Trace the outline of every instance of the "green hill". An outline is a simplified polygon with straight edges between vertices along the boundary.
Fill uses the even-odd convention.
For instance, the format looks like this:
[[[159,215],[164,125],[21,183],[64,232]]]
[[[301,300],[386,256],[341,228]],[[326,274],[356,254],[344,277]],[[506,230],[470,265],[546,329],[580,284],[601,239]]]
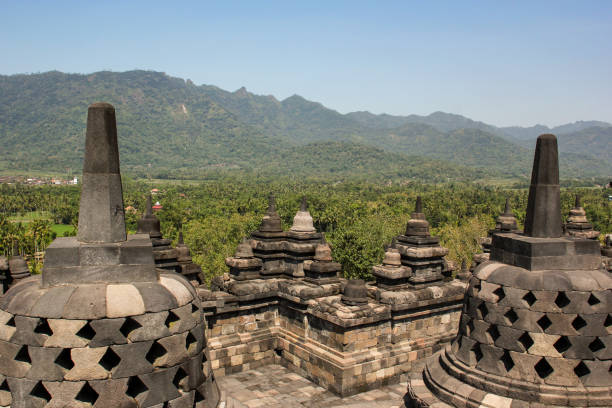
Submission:
[[[344,115],[296,95],[280,101],[272,96],[253,95],[242,88],[232,93],[210,85],[195,86],[192,82],[151,71],[131,71],[123,73],[101,72],[85,75],[51,72],[29,75],[0,76],[0,170],[47,171],[81,170],[87,105],[96,101],[110,102],[116,107],[123,170],[138,176],[149,174],[154,177],[201,177],[222,171],[254,172],[294,176],[319,174],[331,177],[413,177],[416,173],[429,180],[448,179],[471,179],[480,176],[524,177],[529,174],[533,147],[526,148],[500,137],[498,128],[460,116],[438,112],[426,117],[414,115],[402,117],[361,112]],[[609,176],[612,172],[609,161],[595,160],[588,149],[576,149],[575,154],[561,155],[561,173],[565,177]]]

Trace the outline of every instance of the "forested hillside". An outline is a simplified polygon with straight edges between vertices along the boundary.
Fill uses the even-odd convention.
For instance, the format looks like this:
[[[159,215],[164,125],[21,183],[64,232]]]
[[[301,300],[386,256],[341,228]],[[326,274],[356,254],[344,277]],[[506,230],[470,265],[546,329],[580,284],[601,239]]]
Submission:
[[[122,73],[102,72],[85,75],[54,72],[29,75],[0,76],[0,171],[64,171],[68,168],[78,173],[81,167],[87,106],[94,101],[108,101],[116,107],[123,171],[131,175],[170,178],[204,178],[223,173],[244,173],[267,175],[330,177],[336,179],[352,177],[381,180],[419,178],[424,181],[453,180],[472,180],[484,177],[528,177],[534,146],[521,146],[500,136],[502,129],[460,116],[438,112],[428,116],[407,116],[375,115],[365,112],[342,114],[296,95],[280,101],[272,96],[255,95],[242,88],[232,93],[210,85],[197,86],[191,82],[150,71],[131,71]],[[610,137],[603,133],[602,137],[585,137],[583,144],[574,143],[576,137],[560,138],[560,150],[574,153],[561,155],[561,177],[609,177],[612,173],[612,165],[604,151],[610,151]]]

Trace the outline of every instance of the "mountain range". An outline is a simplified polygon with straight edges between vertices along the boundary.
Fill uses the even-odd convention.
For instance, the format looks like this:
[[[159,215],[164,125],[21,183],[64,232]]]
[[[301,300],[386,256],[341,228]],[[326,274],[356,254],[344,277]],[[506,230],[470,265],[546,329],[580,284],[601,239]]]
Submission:
[[[540,125],[529,127],[498,127],[453,114],[437,112],[427,116],[411,115],[405,116],[377,115],[367,112],[341,113],[295,95],[280,101],[272,96],[255,95],[242,88],[232,93],[211,85],[200,85],[155,71],[101,72],[85,75],[54,72],[0,77],[0,170],[55,171],[80,168],[82,159],[87,106],[94,101],[107,101],[116,107],[123,170],[138,176],[177,178],[195,178],[208,177],[221,172],[236,172],[252,175],[331,178],[416,179],[431,181],[527,177],[530,171],[535,138],[542,133],[555,133],[559,138],[561,173],[563,178],[609,177],[612,173],[611,155],[612,125],[606,122],[584,121],[551,128]]]

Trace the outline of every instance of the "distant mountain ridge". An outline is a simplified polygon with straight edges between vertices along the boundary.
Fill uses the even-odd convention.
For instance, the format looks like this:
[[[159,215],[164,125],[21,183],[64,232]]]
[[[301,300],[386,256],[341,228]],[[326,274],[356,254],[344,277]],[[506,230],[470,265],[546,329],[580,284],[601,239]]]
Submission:
[[[98,72],[89,75],[69,74],[54,71],[41,74],[0,76],[0,159],[0,169],[80,169],[87,107],[91,102],[103,100],[114,104],[117,110],[122,166],[138,175],[153,173],[158,176],[185,177],[221,170],[252,171],[270,174],[305,174],[334,177],[369,176],[409,178],[415,175],[433,180],[460,178],[491,177],[523,177],[529,174],[534,141],[522,141],[518,130],[509,131],[461,116],[439,112],[426,116],[374,115],[368,112],[354,112],[345,115],[297,95],[279,101],[275,97],[252,94],[244,88],[231,92],[209,85],[198,85],[154,71]],[[578,122],[561,128],[574,137],[560,138],[560,151],[571,151],[560,156],[563,177],[609,176],[612,172],[608,157],[600,153],[611,145],[606,122]],[[589,131],[581,143],[576,142],[588,123]],[[593,149],[598,151],[600,160],[593,159]],[[425,174],[416,168],[416,162],[429,173]]]

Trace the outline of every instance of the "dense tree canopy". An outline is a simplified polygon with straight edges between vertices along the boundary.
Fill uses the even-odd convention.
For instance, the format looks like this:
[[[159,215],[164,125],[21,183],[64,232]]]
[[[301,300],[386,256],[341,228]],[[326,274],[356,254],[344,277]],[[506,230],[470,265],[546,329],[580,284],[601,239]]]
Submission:
[[[232,255],[241,238],[257,228],[266,210],[268,194],[273,191],[277,198],[277,209],[286,230],[290,227],[302,195],[306,196],[317,229],[324,232],[332,247],[334,257],[343,264],[345,276],[370,277],[371,266],[381,262],[385,247],[395,235],[403,233],[418,194],[423,197],[423,206],[432,231],[450,251],[449,258],[458,264],[463,260],[470,261],[474,252],[479,251],[478,239],[493,227],[496,216],[502,212],[505,199],[509,198],[520,225],[524,219],[528,191],[524,188],[506,189],[458,183],[453,184],[427,185],[417,183],[387,186],[364,182],[262,181],[243,178],[225,179],[199,183],[176,182],[151,183],[124,178],[124,204],[135,208],[136,212],[127,212],[127,227],[130,232],[135,232],[137,219],[144,210],[146,196],[154,185],[160,192],[155,198],[164,206],[157,214],[160,219],[164,236],[177,240],[179,225],[183,226],[186,242],[191,248],[195,261],[200,264],[209,279],[226,271],[224,258]],[[76,225],[78,218],[79,187],[71,186],[50,186],[34,187],[15,185],[0,185],[0,254],[11,254],[13,240],[19,240],[20,251],[30,255],[45,248],[54,236],[49,224]],[[601,233],[612,233],[612,208],[606,189],[584,188],[562,190],[562,213],[565,218],[574,202],[574,194],[580,194],[589,219]],[[76,228],[68,228],[66,234],[75,234]],[[37,219],[30,214],[46,214]]]

